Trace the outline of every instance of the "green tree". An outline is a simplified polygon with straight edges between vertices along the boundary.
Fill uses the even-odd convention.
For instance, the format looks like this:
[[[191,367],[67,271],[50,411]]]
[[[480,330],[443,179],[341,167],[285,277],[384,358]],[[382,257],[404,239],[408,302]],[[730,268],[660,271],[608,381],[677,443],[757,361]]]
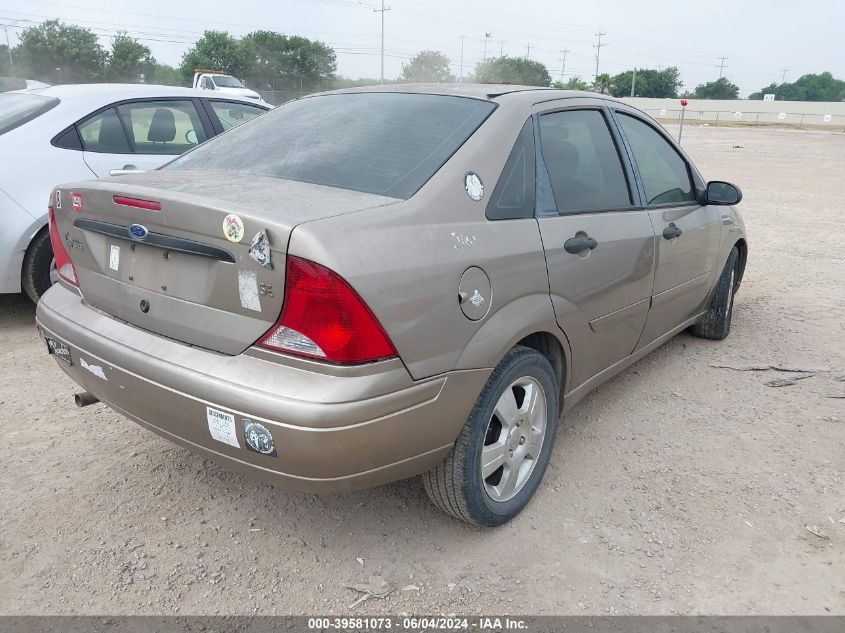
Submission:
[[[311,90],[327,87],[333,77],[337,67],[336,54],[331,47],[319,41],[297,36],[290,36],[270,31],[257,31],[247,35],[240,41],[247,63],[244,79],[248,79],[252,86],[262,89],[291,90]]]
[[[504,57],[492,58],[478,63],[475,68],[474,79],[480,83],[497,83],[516,84],[547,87],[553,82],[545,65],[538,61],[527,58],[502,56]]]
[[[717,80],[700,84],[695,89],[694,94],[694,98],[701,99],[716,99],[729,100],[738,99],[739,92],[739,88],[725,77],[722,77]]]
[[[635,96],[658,98],[678,98],[678,91],[683,85],[680,76],[680,70],[676,67],[670,67],[662,70],[646,69],[636,69]],[[628,70],[611,77],[612,90],[611,94],[616,97],[630,96],[633,74],[634,70]]]
[[[146,79],[146,83],[152,83],[162,85],[181,86],[190,84],[185,82],[180,70],[169,65],[156,63],[153,67],[150,74]]]
[[[611,94],[614,87],[611,76],[605,72],[596,76],[593,86],[594,91],[604,94]]]
[[[407,64],[403,63],[402,68],[402,74],[400,78],[403,82],[416,83],[443,83],[452,82],[456,79],[450,71],[450,59],[440,51],[430,50],[424,50],[412,58]]]
[[[117,82],[135,83],[140,82],[143,74],[144,81],[148,83],[153,82],[153,77],[156,61],[149,48],[130,36],[124,31],[120,31],[113,37],[110,57],[107,74],[108,81]]]
[[[566,82],[562,82],[558,81],[553,84],[553,87],[557,89],[572,90],[585,91],[589,91],[591,88],[590,84],[577,76],[573,76]]]
[[[205,31],[202,37],[183,56],[180,69],[184,81],[188,84],[192,83],[194,73],[197,68],[219,71],[241,78],[245,77],[249,65],[244,48],[239,40],[225,31]]]
[[[749,95],[749,100],[762,100],[765,93],[766,94],[776,94],[779,87],[779,85],[775,83],[771,83],[770,85],[763,88],[759,91]]]
[[[102,81],[104,64],[108,61],[108,54],[100,44],[97,35],[88,29],[62,23],[58,20],[50,20],[23,30],[20,35],[19,43],[13,50],[17,75],[52,83],[76,83],[96,81]]]
[[[803,101],[840,101],[845,100],[845,81],[835,79],[829,71],[818,74],[805,74],[793,83],[772,84],[750,95],[749,99],[763,99],[762,95],[768,93],[774,93],[777,100]]]
[[[0,76],[8,77],[13,75],[12,68],[10,63],[9,54],[9,47],[4,44],[0,44]]]

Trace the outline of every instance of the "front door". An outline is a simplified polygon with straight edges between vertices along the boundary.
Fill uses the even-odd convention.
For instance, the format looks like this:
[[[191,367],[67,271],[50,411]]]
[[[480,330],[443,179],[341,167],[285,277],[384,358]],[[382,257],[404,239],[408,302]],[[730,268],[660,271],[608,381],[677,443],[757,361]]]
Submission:
[[[652,306],[639,346],[647,345],[700,312],[707,298],[712,268],[715,264],[720,234],[719,215],[714,207],[703,206],[698,203],[691,168],[669,140],[653,125],[633,113],[617,111],[616,115],[633,154],[635,167],[639,173],[645,199],[656,235],[657,249]]]
[[[538,123],[541,154],[538,158],[537,196],[539,225],[547,260],[551,295],[558,323],[568,336],[573,355],[571,385],[573,389],[632,353],[639,339],[648,314],[654,270],[654,233],[647,211],[637,208],[632,190],[632,174],[620,151],[605,110],[591,100],[567,100],[567,108],[539,113]]]

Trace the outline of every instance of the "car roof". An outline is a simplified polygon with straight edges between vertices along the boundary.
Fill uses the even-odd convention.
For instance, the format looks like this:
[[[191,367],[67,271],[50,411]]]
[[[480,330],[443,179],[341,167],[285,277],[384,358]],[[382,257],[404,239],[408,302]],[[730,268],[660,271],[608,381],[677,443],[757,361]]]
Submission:
[[[542,101],[560,98],[585,97],[590,98],[613,99],[606,95],[591,92],[568,90],[561,90],[553,88],[522,85],[500,84],[464,83],[409,83],[366,86],[341,89],[317,94],[372,93],[389,92],[442,95],[460,96],[491,100],[495,100],[518,93],[522,96],[532,97],[537,96]]]
[[[208,91],[202,91],[197,89],[162,85],[136,84],[96,83],[98,84],[66,84],[20,90],[15,91],[54,97],[62,99],[80,97],[112,98],[117,101],[125,94],[125,98],[136,98],[166,96],[209,96]]]

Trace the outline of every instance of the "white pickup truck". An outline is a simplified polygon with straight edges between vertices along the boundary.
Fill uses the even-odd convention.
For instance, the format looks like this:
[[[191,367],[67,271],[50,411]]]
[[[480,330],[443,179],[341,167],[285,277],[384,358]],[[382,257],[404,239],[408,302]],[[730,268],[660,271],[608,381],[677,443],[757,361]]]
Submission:
[[[255,91],[246,88],[240,80],[232,76],[224,74],[219,71],[213,71],[198,69],[194,72],[193,87],[199,89],[215,91],[224,94],[236,95],[263,102],[260,94]]]

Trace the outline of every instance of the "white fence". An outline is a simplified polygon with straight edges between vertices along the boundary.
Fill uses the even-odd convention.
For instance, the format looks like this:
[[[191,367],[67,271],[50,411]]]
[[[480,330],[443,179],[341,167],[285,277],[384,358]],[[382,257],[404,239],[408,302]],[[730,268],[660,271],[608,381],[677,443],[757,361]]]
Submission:
[[[708,100],[690,99],[686,108],[685,121],[700,121],[714,124],[737,125],[789,125],[801,127],[821,127],[845,130],[845,102],[811,102],[744,100]],[[666,121],[678,121],[682,110],[679,99],[626,98],[624,100],[645,111],[656,118]]]

